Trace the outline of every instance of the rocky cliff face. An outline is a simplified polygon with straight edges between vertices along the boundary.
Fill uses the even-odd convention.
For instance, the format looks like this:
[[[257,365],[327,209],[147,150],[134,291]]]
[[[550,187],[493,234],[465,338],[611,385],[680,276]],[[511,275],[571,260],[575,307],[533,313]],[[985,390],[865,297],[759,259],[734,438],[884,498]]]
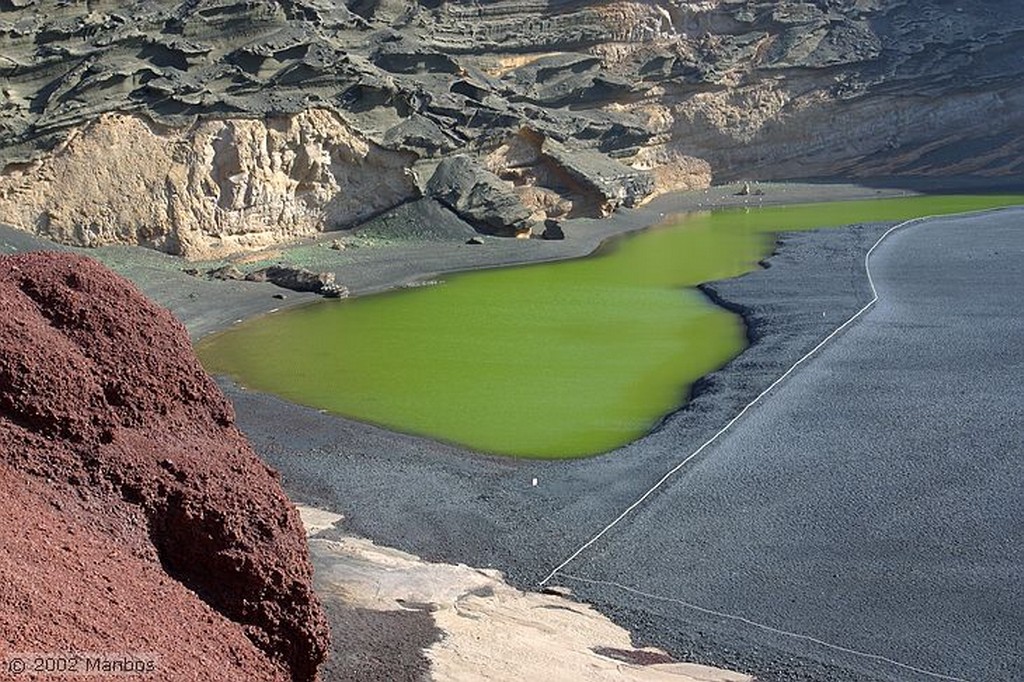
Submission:
[[[1010,0],[996,2],[929,0],[649,0],[645,1],[557,0],[351,0],[343,4],[301,0],[57,3],[44,0],[7,0],[0,22],[2,93],[0,219],[77,243],[128,240],[184,254],[253,246],[311,231],[349,225],[424,191],[440,159],[456,154],[477,156],[535,218],[599,214],[673,190],[705,186],[713,179],[773,179],[838,175],[1001,175],[1022,173],[1024,5]],[[80,177],[90,164],[99,165],[101,183],[88,184]],[[111,186],[145,201],[111,198]],[[496,190],[489,178],[478,192]]]
[[[72,135],[47,159],[11,169],[0,178],[0,208],[5,220],[61,242],[89,246],[128,242],[197,257],[255,248],[320,231],[350,226],[416,196],[408,166],[411,154],[385,150],[356,134],[334,114],[317,108],[294,115],[259,119],[207,119],[187,128],[165,128],[137,115],[105,114]]]
[[[130,657],[155,665],[153,679],[238,679],[313,680],[328,643],[327,624],[311,589],[312,569],[299,516],[283,494],[274,474],[257,459],[233,424],[233,410],[193,357],[185,330],[165,311],[147,302],[130,284],[88,259],[56,254],[0,257],[0,475],[5,500],[0,510],[0,537],[6,550],[0,562],[0,622],[5,652],[71,652]]]

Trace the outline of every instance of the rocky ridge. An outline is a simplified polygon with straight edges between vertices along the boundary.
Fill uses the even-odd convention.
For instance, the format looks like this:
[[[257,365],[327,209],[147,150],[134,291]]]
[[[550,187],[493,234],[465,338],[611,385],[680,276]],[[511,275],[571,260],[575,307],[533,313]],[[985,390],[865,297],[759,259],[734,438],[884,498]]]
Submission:
[[[1024,7],[1015,2],[870,0],[651,0],[647,1],[371,0],[325,3],[308,0],[205,0],[120,3],[6,0],[1,16],[0,219],[72,244],[134,242],[193,257],[252,248],[316,231],[349,226],[426,194],[439,163],[454,156],[471,158],[493,174],[460,189],[460,198],[442,202],[472,225],[481,224],[462,196],[500,193],[502,210],[482,221],[484,232],[517,233],[547,218],[600,215],[668,191],[705,186],[713,180],[899,175],[1010,175],[1022,173]]]
[[[0,258],[0,475],[6,498],[0,513],[0,536],[7,551],[0,560],[0,612],[5,652],[66,652],[128,657],[154,665],[152,679],[231,679],[314,680],[328,648],[328,625],[311,587],[312,569],[300,517],[281,490],[276,474],[259,461],[235,426],[233,409],[193,356],[185,329],[166,311],[146,301],[132,285],[89,259],[52,252]]]

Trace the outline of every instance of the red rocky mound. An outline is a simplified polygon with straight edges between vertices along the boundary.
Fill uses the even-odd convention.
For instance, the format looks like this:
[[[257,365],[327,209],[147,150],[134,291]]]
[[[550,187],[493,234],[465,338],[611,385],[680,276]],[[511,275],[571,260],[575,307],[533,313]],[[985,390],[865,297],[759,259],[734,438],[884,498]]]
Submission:
[[[147,301],[132,285],[88,258],[45,253],[0,257],[0,488],[4,497],[0,517],[0,653],[8,661],[18,652],[77,652],[106,657],[133,656],[154,662],[150,680],[313,680],[329,644],[326,621],[311,588],[312,571],[300,519],[282,491],[275,474],[259,461],[233,423],[233,409],[195,359],[185,329],[166,311]]]

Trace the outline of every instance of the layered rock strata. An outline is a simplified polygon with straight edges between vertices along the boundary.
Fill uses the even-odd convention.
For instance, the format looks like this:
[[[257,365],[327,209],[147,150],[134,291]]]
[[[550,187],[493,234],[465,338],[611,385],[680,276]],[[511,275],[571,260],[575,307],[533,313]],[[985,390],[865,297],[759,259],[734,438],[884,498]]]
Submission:
[[[140,115],[106,114],[72,134],[47,158],[8,169],[0,178],[0,212],[3,220],[59,242],[89,246],[128,242],[197,258],[256,248],[329,229],[350,226],[418,195],[408,167],[412,157],[408,153],[387,151],[357,134],[334,113],[317,109],[294,115],[260,119],[209,119],[187,128],[169,128],[153,124]]]
[[[472,156],[502,181],[534,221],[578,215],[600,215],[668,191],[706,186],[713,180],[899,175],[1018,175],[1024,171],[1024,62],[1024,6],[1014,1],[868,0],[649,0],[645,1],[361,0],[330,4],[301,0],[89,3],[18,0],[0,13],[0,220],[74,244],[129,241],[195,257],[257,247],[311,232],[348,226],[421,195],[442,159]],[[484,223],[488,232],[519,233],[521,226]]]
[[[194,358],[185,329],[167,312],[146,301],[132,285],[91,260],[75,256],[43,253],[0,258],[0,475],[6,499],[0,510],[0,536],[6,549],[0,561],[0,624],[5,652],[72,653],[130,657],[153,663],[152,679],[232,679],[313,680],[329,646],[326,621],[311,587],[312,571],[300,518],[281,490],[276,474],[259,461],[235,426],[233,409]]]

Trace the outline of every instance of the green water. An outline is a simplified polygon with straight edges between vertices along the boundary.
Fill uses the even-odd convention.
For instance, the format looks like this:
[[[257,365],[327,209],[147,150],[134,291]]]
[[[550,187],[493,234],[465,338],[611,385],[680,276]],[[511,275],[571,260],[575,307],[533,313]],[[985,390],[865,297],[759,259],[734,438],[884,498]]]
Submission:
[[[742,319],[709,303],[693,286],[701,282],[731,277],[750,271],[771,251],[775,232],[959,212],[1024,202],[1020,196],[942,196],[728,210],[685,216],[674,223],[615,240],[590,258],[456,274],[440,285],[309,306],[253,319],[200,343],[198,351],[209,372],[232,376],[243,385],[357,419],[465,445],[479,451],[534,458],[570,458],[604,452],[634,440],[683,403],[692,383],[735,357],[746,346]]]

